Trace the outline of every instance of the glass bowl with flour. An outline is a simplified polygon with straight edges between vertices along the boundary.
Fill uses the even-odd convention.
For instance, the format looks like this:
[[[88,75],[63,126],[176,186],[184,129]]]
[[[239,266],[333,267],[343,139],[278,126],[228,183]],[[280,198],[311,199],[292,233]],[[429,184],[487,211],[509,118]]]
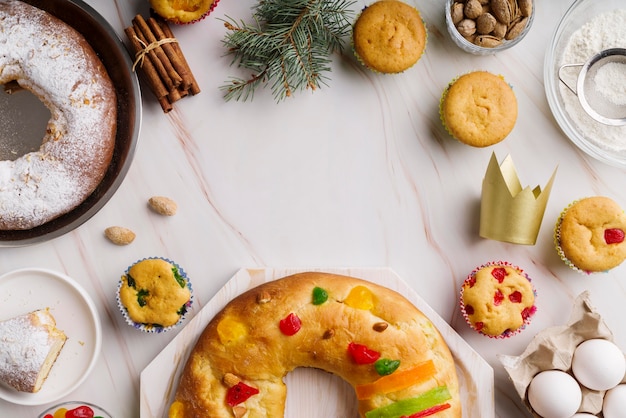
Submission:
[[[596,120],[584,109],[575,87],[582,67],[604,51],[616,48],[626,48],[626,2],[622,0],[576,0],[567,11],[557,27],[545,57],[544,70],[544,80],[547,99],[555,119],[568,138],[577,146],[592,157],[609,164],[620,167],[626,167],[626,125],[610,125]],[[595,67],[588,85],[593,86],[593,92],[586,91],[587,95],[593,95],[605,103],[611,104],[617,112],[626,107],[626,58],[607,61],[603,65]]]

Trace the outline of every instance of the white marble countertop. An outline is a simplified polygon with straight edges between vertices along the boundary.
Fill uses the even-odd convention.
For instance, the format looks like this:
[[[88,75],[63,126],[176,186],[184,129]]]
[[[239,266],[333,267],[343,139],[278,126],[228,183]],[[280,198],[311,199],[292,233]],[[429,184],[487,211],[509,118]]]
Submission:
[[[31,266],[63,272],[83,285],[95,302],[102,322],[104,337],[100,359],[85,383],[64,399],[87,400],[106,407],[117,418],[139,417],[140,373],[180,330],[157,335],[143,334],[126,325],[116,305],[115,290],[120,274],[136,259],[159,255],[176,261],[186,270],[194,285],[195,305],[190,318],[242,267],[292,267],[296,268],[391,267],[494,368],[496,417],[529,417],[498,360],[497,354],[519,355],[538,331],[567,322],[573,300],[585,289],[614,332],[617,345],[626,350],[624,265],[602,275],[584,276],[566,268],[553,249],[552,228],[562,208],[576,198],[606,194],[626,208],[626,171],[593,160],[577,149],[559,129],[547,104],[543,82],[544,54],[556,25],[572,1],[538,1],[533,29],[518,46],[494,56],[478,57],[460,51],[447,36],[442,1],[431,0],[412,1],[421,11],[429,32],[427,51],[417,65],[400,75],[377,75],[359,66],[349,50],[334,56],[328,85],[315,92],[300,92],[285,102],[275,103],[268,89],[257,91],[252,102],[225,102],[219,89],[230,76],[239,74],[223,51],[224,27],[219,18],[249,19],[254,1],[221,0],[214,12],[198,24],[172,27],[203,92],[182,100],[166,115],[143,84],[143,122],[134,161],[119,190],[103,209],[76,230],[45,243],[26,247],[0,249],[0,273]],[[449,81],[457,75],[478,68],[501,74],[515,87],[520,115],[512,134],[501,143],[483,150],[456,143],[443,129],[438,116],[439,97]],[[524,332],[506,340],[493,340],[471,332],[458,311],[458,293],[463,279],[474,267],[491,260],[507,260],[525,269],[536,285],[538,313]],[[493,151],[501,161],[508,153],[513,157],[523,185],[544,185],[558,165],[558,170],[536,246],[514,245],[478,237],[479,202],[483,175]],[[147,0],[88,0],[121,35],[136,13],[148,16]],[[162,217],[148,210],[147,199],[155,194],[169,196],[178,203],[179,211],[174,217]],[[128,227],[138,234],[133,244],[117,247],[105,239],[102,231],[113,224]],[[0,399],[0,416],[36,417],[43,407],[14,405]],[[368,2],[357,0],[355,9]]]

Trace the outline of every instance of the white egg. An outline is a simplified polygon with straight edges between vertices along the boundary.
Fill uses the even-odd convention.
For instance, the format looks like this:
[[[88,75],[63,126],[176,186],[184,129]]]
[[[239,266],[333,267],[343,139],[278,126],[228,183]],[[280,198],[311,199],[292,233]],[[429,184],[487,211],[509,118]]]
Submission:
[[[621,384],[607,391],[604,397],[603,404],[603,418],[624,418],[626,415],[626,384]]]
[[[531,381],[528,388],[528,401],[535,412],[544,418],[569,418],[577,412],[582,400],[582,394],[581,389],[578,383],[572,376],[565,372],[557,370],[548,370],[538,373]]]
[[[603,339],[591,339],[583,342],[574,350],[572,361],[572,372],[580,384],[590,389],[600,391],[611,389],[621,382],[624,377],[626,370],[626,360],[622,352],[619,347],[610,341]]]

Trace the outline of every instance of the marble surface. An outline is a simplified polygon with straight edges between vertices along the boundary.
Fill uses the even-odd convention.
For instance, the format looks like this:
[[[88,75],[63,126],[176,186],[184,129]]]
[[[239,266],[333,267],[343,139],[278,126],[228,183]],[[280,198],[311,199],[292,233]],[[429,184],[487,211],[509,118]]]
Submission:
[[[203,91],[197,96],[181,100],[167,116],[144,87],[142,127],[134,161],[124,182],[108,204],[82,226],[63,236],[35,246],[0,249],[0,274],[28,266],[59,271],[81,283],[94,300],[101,319],[104,337],[100,359],[87,380],[65,400],[85,400],[107,407],[116,418],[139,417],[141,372],[181,330],[150,336],[125,325],[115,303],[115,289],[120,275],[133,261],[148,256],[165,256],[182,265],[193,282],[196,303],[191,318],[242,268],[274,267],[309,268],[392,268],[494,368],[495,416],[510,418],[530,417],[497,359],[498,354],[519,355],[538,331],[567,321],[574,298],[587,289],[591,299],[614,332],[617,345],[626,350],[624,265],[606,274],[584,276],[568,269],[559,259],[552,245],[552,227],[562,208],[575,199],[591,195],[607,195],[626,207],[625,171],[588,158],[563,135],[549,109],[543,86],[543,58],[553,31],[571,2],[567,0],[538,1],[533,29],[518,46],[494,56],[476,57],[460,51],[447,36],[442,1],[411,0],[421,11],[429,32],[427,52],[416,66],[400,75],[377,75],[359,66],[349,50],[334,56],[328,85],[318,90],[298,93],[285,102],[276,103],[268,90],[258,90],[252,102],[224,102],[219,87],[231,76],[240,74],[223,52],[224,17],[247,20],[253,0],[222,0],[211,16],[196,24],[172,27]],[[438,101],[445,86],[457,75],[478,68],[501,74],[514,86],[520,108],[517,126],[506,140],[485,150],[468,147],[450,138],[439,122]],[[506,340],[492,340],[470,331],[458,310],[458,293],[463,279],[475,267],[490,260],[507,260],[524,268],[536,285],[538,311],[532,323],[520,334]],[[557,174],[536,245],[520,246],[478,237],[479,202],[483,175],[493,151],[500,160],[510,153],[524,185],[544,185],[557,166]],[[148,2],[143,0],[88,0],[121,35],[136,13],[148,14]],[[128,247],[113,246],[102,234],[105,228],[116,224],[135,230],[138,238]],[[170,196],[180,209],[174,217],[162,217],[148,210],[147,199],[154,195]],[[44,407],[14,405],[0,399],[0,416],[35,417]],[[359,10],[367,2],[358,0],[353,7]]]

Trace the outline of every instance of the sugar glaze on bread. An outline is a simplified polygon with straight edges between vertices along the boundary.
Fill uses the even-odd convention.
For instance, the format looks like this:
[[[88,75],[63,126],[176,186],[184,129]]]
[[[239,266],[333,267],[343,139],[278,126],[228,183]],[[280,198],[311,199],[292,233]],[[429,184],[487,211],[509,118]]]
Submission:
[[[12,318],[0,322],[0,382],[4,382],[19,391],[36,393],[40,390],[64,345],[67,338],[64,332],[56,327],[56,321],[46,308]]]
[[[432,322],[409,301],[397,292],[361,279],[326,273],[305,272],[263,284],[246,292],[232,300],[208,324],[191,352],[184,369],[169,414],[169,418],[214,417],[283,417],[287,388],[283,381],[285,375],[297,367],[313,367],[338,375],[356,388],[359,411],[362,417],[378,416],[382,408],[398,408],[421,396],[423,400],[438,390],[447,392],[434,406],[438,411],[432,416],[438,418],[461,418],[461,402],[454,360],[443,338]],[[381,376],[373,363],[361,363],[350,349],[355,346],[379,353],[380,359],[399,360],[399,367],[388,376]],[[322,289],[328,296],[322,303],[314,303],[316,289]],[[298,327],[289,321],[295,317],[299,319],[301,328],[289,336],[281,329],[285,323],[289,335]],[[253,394],[242,401],[232,388]],[[389,384],[394,378],[402,383]]]
[[[47,106],[51,114],[40,149],[19,157],[13,161],[0,161],[0,230],[22,230],[36,227],[72,210],[86,199],[95,189],[105,175],[112,157],[115,144],[117,107],[115,90],[101,61],[82,35],[68,25],[44,11],[20,1],[4,0],[0,2],[0,84],[15,82],[35,95]]]

